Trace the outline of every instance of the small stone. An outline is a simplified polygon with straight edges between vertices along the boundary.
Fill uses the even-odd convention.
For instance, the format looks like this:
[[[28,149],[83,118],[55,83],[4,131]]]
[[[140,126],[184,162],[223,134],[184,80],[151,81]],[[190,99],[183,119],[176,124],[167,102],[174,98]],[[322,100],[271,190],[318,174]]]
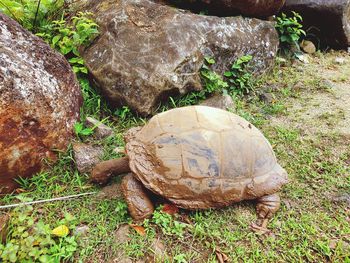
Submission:
[[[235,104],[231,96],[227,95],[219,94],[215,94],[215,95],[207,99],[199,105],[213,107],[225,110],[231,109],[235,110]]]
[[[165,258],[166,254],[166,248],[163,242],[159,239],[155,239],[153,243],[152,244],[154,254],[154,258],[155,262],[159,262],[156,260],[160,260]]]
[[[104,124],[97,120],[91,117],[87,117],[86,119],[86,123],[87,127],[94,128],[94,136],[99,139],[101,139],[114,135],[113,129]]]
[[[343,65],[346,61],[346,59],[341,57],[336,57],[334,60],[335,63],[339,65]]]
[[[272,104],[275,100],[274,96],[272,95],[274,94],[269,93],[265,93],[265,92],[261,94],[260,93],[259,98],[260,100],[267,104]]]
[[[0,243],[5,243],[7,234],[8,232],[8,228],[10,219],[10,215],[8,214],[0,214]]]
[[[132,239],[129,237],[130,231],[129,233],[130,227],[128,224],[124,224],[126,225],[121,225],[114,234],[115,239],[113,240],[117,243],[115,244],[122,244],[130,241]]]
[[[332,89],[334,86],[333,82],[327,79],[325,79],[321,81],[321,87],[325,89]]]
[[[304,63],[305,64],[309,64],[310,62],[308,54],[302,54],[297,56],[298,60]]]
[[[294,83],[293,89],[296,91],[301,91],[303,89],[304,85],[300,80],[299,83],[298,81],[295,85]]]
[[[83,237],[87,235],[90,229],[89,226],[85,225],[79,225],[81,226],[77,226],[74,231],[74,235],[77,236]]]
[[[73,151],[74,157],[78,171],[82,173],[86,173],[90,172],[95,165],[100,162],[100,157],[102,157],[103,153],[103,149],[101,146],[97,146],[81,143],[74,143],[73,146]]]
[[[344,193],[346,194],[342,194],[334,197],[332,199],[334,202],[345,203],[350,207],[350,193]]]
[[[312,54],[316,52],[316,48],[314,44],[313,43],[313,42],[306,40],[302,41],[302,42],[300,46],[304,52],[308,54]]]

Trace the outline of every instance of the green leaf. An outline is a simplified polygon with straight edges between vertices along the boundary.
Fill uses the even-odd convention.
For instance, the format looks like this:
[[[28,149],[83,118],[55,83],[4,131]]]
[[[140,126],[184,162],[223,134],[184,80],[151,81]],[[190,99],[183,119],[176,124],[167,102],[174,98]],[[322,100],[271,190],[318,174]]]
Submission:
[[[215,59],[214,59],[210,57],[205,57],[205,61],[209,64],[211,65],[216,63]]]
[[[233,75],[232,72],[228,71],[227,70],[224,74],[225,77],[231,77]]]

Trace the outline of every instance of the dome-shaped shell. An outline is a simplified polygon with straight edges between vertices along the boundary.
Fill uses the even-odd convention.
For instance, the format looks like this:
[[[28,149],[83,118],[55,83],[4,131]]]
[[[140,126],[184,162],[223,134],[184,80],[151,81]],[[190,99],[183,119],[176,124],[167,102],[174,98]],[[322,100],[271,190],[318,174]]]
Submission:
[[[244,199],[253,199],[276,192],[287,182],[287,175],[285,171],[277,162],[272,147],[259,130],[241,117],[223,110],[202,106],[192,106],[170,110],[155,116],[127,143],[126,150],[129,157],[130,167],[133,172],[146,188],[162,196],[181,207],[189,209],[205,208],[225,206]]]

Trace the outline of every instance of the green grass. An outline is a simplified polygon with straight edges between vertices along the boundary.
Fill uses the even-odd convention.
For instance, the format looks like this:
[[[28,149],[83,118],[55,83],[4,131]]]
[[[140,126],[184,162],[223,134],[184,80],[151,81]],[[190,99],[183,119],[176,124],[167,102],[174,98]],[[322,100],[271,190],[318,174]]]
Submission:
[[[64,201],[35,205],[32,217],[36,220],[40,218],[50,225],[54,225],[64,217],[66,212],[75,216],[77,225],[87,225],[89,230],[86,236],[78,238],[78,251],[75,256],[75,262],[106,262],[123,254],[135,260],[153,257],[155,239],[160,239],[165,246],[166,255],[155,262],[216,262],[215,250],[219,249],[229,257],[231,262],[350,262],[350,223],[349,208],[345,203],[333,201],[334,196],[350,192],[350,149],[348,138],[335,132],[327,133],[320,131],[314,134],[306,134],[302,126],[284,125],[284,122],[272,125],[271,118],[287,119],[289,123],[298,122],[298,115],[289,110],[293,100],[303,101],[307,99],[306,95],[330,92],[321,85],[320,77],[312,72],[318,69],[310,65],[298,65],[279,66],[256,84],[255,90],[273,92],[275,100],[269,104],[260,101],[257,95],[241,98],[235,97],[236,112],[261,129],[273,146],[279,161],[288,172],[290,182],[282,190],[282,206],[269,224],[270,233],[266,235],[257,234],[250,229],[250,224],[256,220],[255,206],[254,202],[243,202],[224,209],[193,212],[182,211],[173,218],[160,214],[154,218],[142,223],[147,235],[141,236],[131,228],[126,242],[120,243],[116,242],[115,232],[120,226],[132,222],[123,199],[102,199],[95,195]],[[71,148],[65,153],[61,153],[57,164],[48,164],[47,170],[30,179],[21,180],[22,195],[35,200],[101,190],[88,182],[88,174],[80,174],[75,167]],[[85,137],[83,141],[102,145],[106,151],[102,159],[108,159],[119,156],[112,150],[117,146],[123,146],[122,133],[129,127],[143,124],[144,120],[127,113],[122,118],[116,113],[111,113],[112,116],[104,122],[114,129],[116,135],[97,142],[91,137]],[[318,58],[321,65],[327,65],[332,56],[320,54]],[[1,201],[1,205],[17,202],[16,196],[6,196]],[[338,119],[333,116],[325,114],[316,120],[321,121]],[[93,101],[91,111],[99,106]],[[112,183],[118,183],[121,178],[115,178]],[[102,112],[99,119],[104,117]]]

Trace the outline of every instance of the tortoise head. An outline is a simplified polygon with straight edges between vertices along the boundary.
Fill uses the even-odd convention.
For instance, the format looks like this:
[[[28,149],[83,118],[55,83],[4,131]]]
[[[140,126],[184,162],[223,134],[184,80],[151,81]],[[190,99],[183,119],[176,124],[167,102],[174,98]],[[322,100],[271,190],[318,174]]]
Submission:
[[[135,139],[136,134],[142,129],[142,126],[136,126],[138,127],[133,127],[126,131],[123,136],[124,136],[124,139],[126,143],[127,143]]]

